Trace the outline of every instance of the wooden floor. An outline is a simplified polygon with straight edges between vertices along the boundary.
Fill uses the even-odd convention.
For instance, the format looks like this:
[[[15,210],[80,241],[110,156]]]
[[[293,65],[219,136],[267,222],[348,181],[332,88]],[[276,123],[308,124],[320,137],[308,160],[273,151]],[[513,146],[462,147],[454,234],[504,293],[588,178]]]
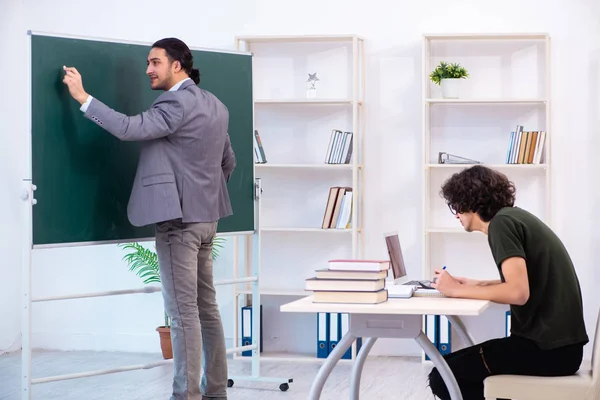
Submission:
[[[150,369],[132,371],[33,385],[32,390],[32,400],[138,400],[169,400],[173,370],[171,364]],[[427,374],[431,367],[420,363],[419,358],[401,357],[370,357],[365,365],[361,382],[361,399],[374,400],[432,400],[433,396],[427,386]],[[268,400],[272,399],[305,400],[313,380],[321,364],[309,362],[262,361],[260,375],[266,377],[293,378],[287,392],[279,391],[279,384],[237,380],[228,391],[228,400]],[[150,363],[161,360],[160,354],[142,354],[99,352],[59,352],[43,351],[33,353],[33,378]],[[10,353],[0,356],[0,400],[20,400],[20,379],[21,353]],[[351,363],[345,363],[336,365],[322,393],[321,399],[326,400],[348,399]],[[248,376],[251,372],[251,363],[245,360],[229,360],[230,375]]]

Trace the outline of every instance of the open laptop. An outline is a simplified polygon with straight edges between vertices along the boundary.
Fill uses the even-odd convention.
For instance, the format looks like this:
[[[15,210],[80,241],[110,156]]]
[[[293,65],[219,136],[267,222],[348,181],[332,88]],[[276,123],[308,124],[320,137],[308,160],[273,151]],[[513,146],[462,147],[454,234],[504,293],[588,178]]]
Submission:
[[[388,297],[411,297],[415,289],[432,289],[430,280],[412,280],[407,275],[406,269],[400,244],[399,237],[397,232],[384,233],[385,241],[390,260],[390,264],[394,279],[392,283],[385,286],[388,290]]]

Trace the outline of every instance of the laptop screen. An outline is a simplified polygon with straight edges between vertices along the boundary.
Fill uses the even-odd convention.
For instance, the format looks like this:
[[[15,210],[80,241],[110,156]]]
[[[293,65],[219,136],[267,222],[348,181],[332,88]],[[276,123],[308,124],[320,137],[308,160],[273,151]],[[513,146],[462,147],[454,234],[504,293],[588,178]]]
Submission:
[[[395,234],[385,234],[385,240],[389,255],[392,272],[395,279],[399,279],[406,276],[406,270],[404,262],[400,244],[398,234],[394,233]]]

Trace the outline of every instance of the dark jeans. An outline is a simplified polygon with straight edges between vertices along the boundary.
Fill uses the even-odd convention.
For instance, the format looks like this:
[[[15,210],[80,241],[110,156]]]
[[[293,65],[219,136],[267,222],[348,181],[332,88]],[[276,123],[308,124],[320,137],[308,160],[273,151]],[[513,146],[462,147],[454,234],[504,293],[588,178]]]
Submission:
[[[583,344],[567,346],[551,350],[541,350],[530,340],[515,336],[490,340],[443,356],[455,376],[464,400],[483,400],[484,379],[492,375],[508,374],[542,376],[563,376],[575,374],[578,370],[582,361],[583,353]],[[437,369],[433,368],[429,375],[429,385],[434,395],[443,400],[450,400],[450,396],[446,386]]]

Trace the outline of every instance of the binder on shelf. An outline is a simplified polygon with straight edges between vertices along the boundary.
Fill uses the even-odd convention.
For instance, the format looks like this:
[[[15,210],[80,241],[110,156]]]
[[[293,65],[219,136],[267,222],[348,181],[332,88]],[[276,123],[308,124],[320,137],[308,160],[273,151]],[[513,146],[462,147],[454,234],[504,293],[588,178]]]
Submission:
[[[349,315],[344,313],[317,313],[317,358],[327,358],[339,341],[345,335],[349,328]],[[350,347],[340,359],[352,359],[352,347]],[[357,351],[358,352],[362,346],[362,338],[357,338],[355,339]]]
[[[341,323],[339,324],[340,328],[339,339],[341,339],[345,335],[349,328],[349,315],[345,313],[341,313],[337,315]],[[344,359],[352,359],[352,346],[350,346],[341,358]],[[356,341],[356,348],[357,354],[360,349],[362,345],[362,338],[356,338],[355,343]]]
[[[508,337],[510,336],[511,330],[511,312],[509,309],[505,314],[505,336]]]
[[[425,315],[425,333],[429,339],[433,344],[437,349],[439,344],[438,335],[438,320],[435,315]],[[425,359],[430,360],[429,356],[425,353]]]
[[[439,343],[438,348],[439,352],[443,355],[451,353],[451,324],[446,316],[436,316],[439,317]]]
[[[329,313],[317,313],[317,358],[327,358],[329,354],[329,319],[330,321]]]
[[[438,163],[441,164],[481,164],[481,162],[467,158],[456,155],[451,154],[444,152],[438,152]]]
[[[338,342],[340,338],[339,335],[340,331],[338,313],[329,313],[329,352],[333,351]]]
[[[242,346],[250,345],[253,343],[252,330],[252,306],[248,305],[241,308],[241,324],[242,334],[241,332]],[[263,340],[262,311],[262,304],[260,307],[260,336],[259,351],[262,352],[263,350]],[[247,350],[242,352],[242,356],[252,356],[252,350]]]

